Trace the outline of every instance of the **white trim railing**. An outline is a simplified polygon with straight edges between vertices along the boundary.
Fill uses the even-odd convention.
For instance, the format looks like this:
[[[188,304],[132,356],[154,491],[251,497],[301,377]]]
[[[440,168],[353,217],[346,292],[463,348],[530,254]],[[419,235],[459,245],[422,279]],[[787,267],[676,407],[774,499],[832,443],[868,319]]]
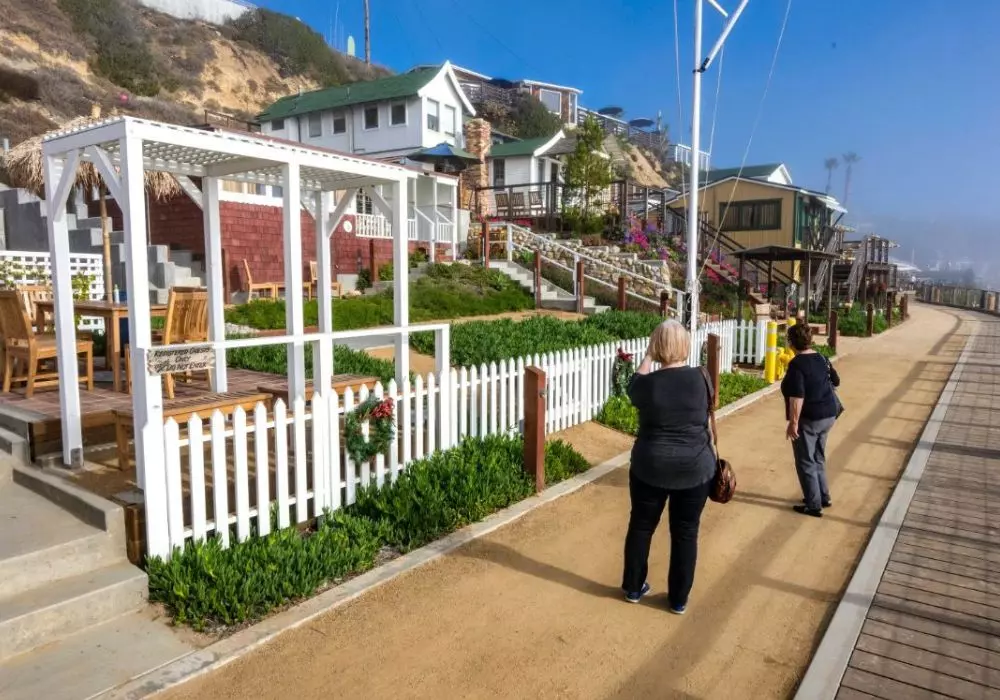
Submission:
[[[251,413],[239,408],[229,420],[220,412],[193,418],[181,425],[169,418],[163,427],[162,438],[166,464],[165,495],[167,521],[155,525],[167,533],[170,549],[215,534],[225,543],[271,532],[271,511],[275,511],[277,527],[285,527],[355,503],[359,488],[389,484],[411,463],[466,437],[519,432],[523,423],[525,367],[537,366],[547,373],[546,432],[556,432],[593,419],[610,396],[612,367],[619,347],[639,357],[649,340],[642,338],[420,375],[400,386],[395,380],[374,386],[373,396],[393,398],[395,434],[385,454],[358,465],[345,454],[341,433],[343,415],[368,398],[369,391],[316,394],[310,402],[300,399],[289,406],[279,399],[272,408],[260,402]],[[722,371],[729,371],[749,346],[747,338],[758,337],[756,324],[725,321],[701,327],[690,363],[696,365],[708,333],[720,334],[722,346]],[[218,346],[248,347],[263,339],[230,339]],[[208,512],[226,515],[222,528]],[[371,329],[370,338],[386,330]],[[270,337],[267,345],[283,339]]]
[[[354,215],[356,224],[356,233],[357,237],[392,239],[392,228],[390,220],[380,214],[363,214],[359,213]],[[412,218],[407,220],[408,240],[417,240],[417,220]]]

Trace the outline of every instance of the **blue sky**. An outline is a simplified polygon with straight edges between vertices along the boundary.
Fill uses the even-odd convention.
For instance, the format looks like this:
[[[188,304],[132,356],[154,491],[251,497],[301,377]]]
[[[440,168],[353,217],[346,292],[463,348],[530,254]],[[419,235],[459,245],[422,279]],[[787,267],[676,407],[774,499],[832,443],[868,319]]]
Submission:
[[[747,163],[781,161],[788,165],[797,184],[816,189],[825,188],[824,158],[855,150],[863,159],[855,170],[849,204],[855,222],[906,228],[908,222],[924,227],[999,228],[994,164],[1000,162],[1000,99],[996,95],[996,71],[1000,66],[1000,43],[990,40],[1000,19],[1000,2],[987,0],[792,0],[791,15]],[[373,60],[397,71],[446,59],[492,76],[543,80],[582,88],[581,104],[594,109],[610,105],[623,106],[628,117],[652,117],[661,110],[675,140],[689,143],[693,7],[691,0],[680,0],[681,90],[685,125],[679,124],[672,2],[661,0],[504,0],[371,0]],[[787,0],[752,0],[727,45],[716,124],[714,165],[739,166],[758,110]],[[326,35],[338,0],[264,0],[263,5],[300,17]],[[362,0],[339,0],[339,20],[363,54]],[[703,112],[704,144],[710,132],[719,64],[706,73]],[[706,51],[721,27],[722,19],[706,4]],[[843,196],[844,168],[834,173],[833,194]],[[719,0],[731,10],[738,0]]]

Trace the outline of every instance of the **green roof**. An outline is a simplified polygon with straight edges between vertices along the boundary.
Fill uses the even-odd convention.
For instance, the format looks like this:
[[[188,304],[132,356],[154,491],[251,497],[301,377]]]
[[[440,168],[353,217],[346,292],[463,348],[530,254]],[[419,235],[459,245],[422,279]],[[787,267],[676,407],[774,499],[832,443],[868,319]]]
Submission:
[[[513,141],[500,144],[495,144],[490,148],[489,156],[493,158],[502,157],[530,156],[541,147],[552,141],[556,134],[553,134],[549,136],[523,140]]]
[[[258,121],[269,121],[324,110],[336,109],[358,104],[409,97],[415,95],[434,78],[442,70],[438,67],[416,69],[410,72],[369,81],[355,83],[287,96],[272,104],[258,116]]]
[[[741,178],[767,178],[784,165],[780,163],[772,163],[774,164],[750,165],[743,167],[741,172],[740,168],[713,169],[707,173],[706,184],[708,184],[739,175]]]

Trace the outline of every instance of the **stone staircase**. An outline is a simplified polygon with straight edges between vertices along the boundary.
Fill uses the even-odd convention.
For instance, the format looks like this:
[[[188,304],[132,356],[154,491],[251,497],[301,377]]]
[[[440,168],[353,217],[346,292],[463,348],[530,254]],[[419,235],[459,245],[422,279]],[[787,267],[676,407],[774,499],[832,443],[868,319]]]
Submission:
[[[16,464],[10,457],[0,455],[0,521],[4,525],[0,542],[0,696],[6,700],[41,698],[50,700],[91,697],[127,681],[142,672],[187,653],[191,648],[150,616],[146,600],[148,585],[146,574],[126,560],[124,517],[121,507],[76,488],[62,478],[41,470]]]
[[[577,302],[575,296],[548,281],[543,278],[541,296],[543,308],[573,312],[577,310]],[[490,260],[490,268],[499,271],[528,290],[531,294],[535,293],[533,272],[515,263],[502,260]],[[594,297],[584,296],[584,313],[590,315],[604,312],[608,310],[607,306],[597,305]]]

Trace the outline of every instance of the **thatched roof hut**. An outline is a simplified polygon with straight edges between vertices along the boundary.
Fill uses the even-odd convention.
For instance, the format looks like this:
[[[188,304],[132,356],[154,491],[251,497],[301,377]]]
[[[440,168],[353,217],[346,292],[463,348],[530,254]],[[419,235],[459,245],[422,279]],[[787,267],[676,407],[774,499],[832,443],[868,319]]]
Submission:
[[[42,151],[42,143],[45,136],[41,135],[22,141],[0,157],[0,181],[12,187],[25,189],[40,197],[45,198],[44,170],[44,159]],[[145,171],[145,184],[147,192],[156,199],[161,200],[171,197],[181,192],[180,187],[173,176],[169,173]],[[96,167],[88,162],[80,162],[77,173],[77,184],[86,187],[94,187],[102,182]],[[90,117],[78,117],[64,124],[59,130],[69,129],[90,123],[96,120]]]

